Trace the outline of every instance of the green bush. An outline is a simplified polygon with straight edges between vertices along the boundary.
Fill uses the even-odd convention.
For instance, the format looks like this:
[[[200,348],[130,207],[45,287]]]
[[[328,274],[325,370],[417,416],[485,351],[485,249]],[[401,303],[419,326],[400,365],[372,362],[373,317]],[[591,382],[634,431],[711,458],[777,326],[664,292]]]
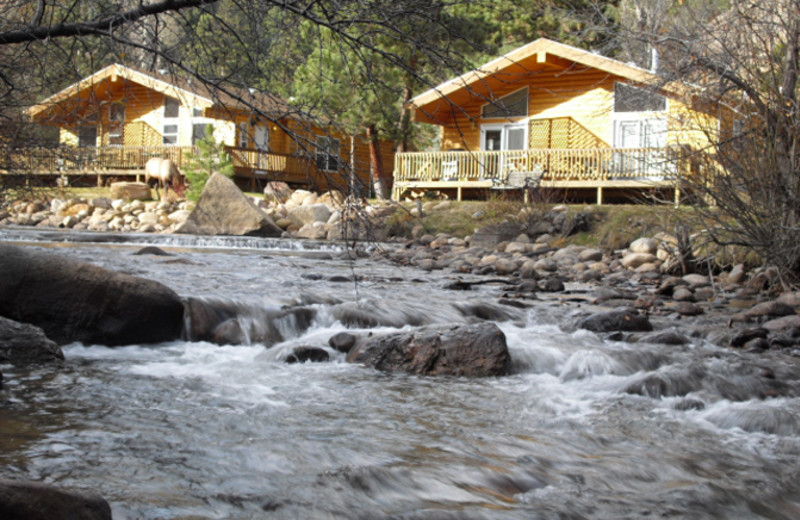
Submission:
[[[215,140],[213,134],[213,127],[209,124],[206,128],[205,137],[196,143],[198,149],[198,153],[190,153],[188,160],[183,170],[189,185],[186,195],[188,200],[195,202],[199,199],[207,181],[216,172],[231,178],[234,174],[233,160],[225,151],[223,145]]]

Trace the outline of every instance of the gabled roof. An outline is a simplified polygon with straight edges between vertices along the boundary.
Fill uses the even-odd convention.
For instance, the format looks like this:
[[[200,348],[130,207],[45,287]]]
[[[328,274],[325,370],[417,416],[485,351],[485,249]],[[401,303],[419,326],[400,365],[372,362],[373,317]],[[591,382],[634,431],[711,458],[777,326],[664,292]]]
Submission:
[[[109,84],[122,79],[141,85],[152,90],[180,100],[183,105],[210,108],[215,106],[226,109],[245,110],[255,107],[270,113],[275,113],[280,110],[287,112],[287,105],[277,97],[251,89],[245,89],[225,85],[225,91],[214,89],[203,83],[184,79],[174,75],[161,75],[143,71],[119,64],[112,64],[65,88],[36,105],[29,107],[26,111],[29,117],[36,118],[42,117],[61,105],[71,103],[89,102]]]
[[[447,81],[411,99],[406,105],[414,111],[415,120],[424,122],[439,123],[432,115],[443,111],[452,113],[452,106],[457,105],[474,93],[488,100],[492,95],[492,90],[505,84],[520,81],[523,77],[547,70],[573,70],[579,68],[592,68],[642,85],[657,85],[662,89],[666,89],[663,79],[648,70],[581,49],[544,38],[540,38],[489,62],[478,68]]]

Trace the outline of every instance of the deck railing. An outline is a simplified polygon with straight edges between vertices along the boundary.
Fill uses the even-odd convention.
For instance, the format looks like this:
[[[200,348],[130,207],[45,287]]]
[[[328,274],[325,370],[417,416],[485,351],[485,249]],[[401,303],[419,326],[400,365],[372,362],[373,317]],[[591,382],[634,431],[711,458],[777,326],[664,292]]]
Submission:
[[[593,149],[545,149],[469,152],[463,151],[398,153],[395,157],[395,182],[490,181],[500,183],[507,182],[509,172],[540,172],[544,181],[666,180],[675,177],[679,169],[676,152],[669,148],[633,148],[629,149],[597,148]]]
[[[6,151],[0,161],[0,169],[13,173],[62,174],[112,171],[118,173],[142,171],[148,159],[155,157],[170,159],[180,167],[184,166],[188,160],[190,153],[197,153],[197,147],[191,146],[106,146],[100,147],[19,148]],[[261,172],[280,173],[298,176],[306,176],[315,166],[313,159],[303,156],[297,156],[226,146],[226,150],[231,156],[237,171],[258,175]]]

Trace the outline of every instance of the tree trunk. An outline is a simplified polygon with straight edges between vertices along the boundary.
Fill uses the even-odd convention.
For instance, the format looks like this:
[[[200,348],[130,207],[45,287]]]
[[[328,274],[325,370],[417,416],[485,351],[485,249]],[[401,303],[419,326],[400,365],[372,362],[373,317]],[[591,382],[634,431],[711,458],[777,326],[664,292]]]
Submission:
[[[386,199],[390,198],[392,183],[392,178],[386,176],[383,166],[378,137],[378,133],[375,125],[371,124],[367,128],[366,134],[369,146],[370,156],[370,167],[374,184],[376,195],[379,199]]]

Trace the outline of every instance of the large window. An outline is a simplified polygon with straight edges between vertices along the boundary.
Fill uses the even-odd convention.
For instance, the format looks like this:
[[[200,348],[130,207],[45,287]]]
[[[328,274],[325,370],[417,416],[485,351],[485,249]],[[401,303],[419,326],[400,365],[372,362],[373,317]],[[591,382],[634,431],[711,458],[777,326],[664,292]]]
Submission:
[[[528,114],[528,106],[529,92],[527,87],[501,98],[484,106],[482,110],[482,118],[497,118],[526,117]]]
[[[178,140],[179,124],[178,119],[180,106],[180,102],[177,99],[166,96],[164,103],[163,143],[166,145],[174,145],[178,144]]]
[[[620,113],[639,112],[660,112],[667,110],[666,98],[650,90],[633,86],[623,83],[616,83],[615,87],[614,108],[614,112]]]
[[[108,140],[108,145],[124,145],[125,106],[120,103],[112,103],[109,107],[109,117]]]
[[[339,167],[340,157],[340,143],[339,139],[325,136],[317,136],[316,164],[319,170],[326,171],[337,171]]]

